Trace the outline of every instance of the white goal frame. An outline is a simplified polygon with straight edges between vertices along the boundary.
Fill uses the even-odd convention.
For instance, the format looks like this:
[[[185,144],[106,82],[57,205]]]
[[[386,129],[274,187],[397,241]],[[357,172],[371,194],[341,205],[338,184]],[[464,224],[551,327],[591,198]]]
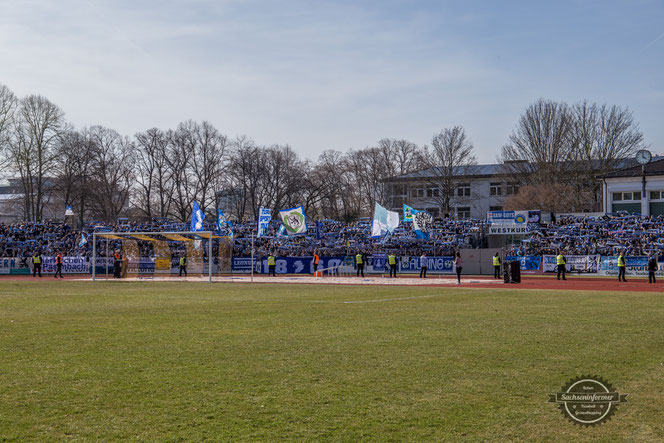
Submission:
[[[114,236],[130,238],[135,235],[142,235],[146,236],[167,234],[165,235],[194,235],[208,239],[208,282],[212,283],[212,265],[213,261],[212,254],[212,241],[217,235],[212,231],[142,231],[132,232],[128,231],[118,232],[112,231],[110,232],[93,232],[93,243],[92,266],[92,280],[96,282],[96,260],[97,256],[96,243],[97,236],[103,237],[107,236]],[[108,248],[109,238],[106,237],[106,259],[108,259]],[[108,269],[108,264],[106,264],[104,268]]]

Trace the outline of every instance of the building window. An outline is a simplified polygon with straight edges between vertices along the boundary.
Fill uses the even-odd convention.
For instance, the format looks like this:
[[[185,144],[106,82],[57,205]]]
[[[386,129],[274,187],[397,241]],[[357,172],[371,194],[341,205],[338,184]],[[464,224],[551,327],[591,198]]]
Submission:
[[[457,218],[460,219],[466,218],[470,218],[470,207],[457,207]]]
[[[650,200],[658,200],[662,199],[662,195],[664,194],[664,191],[650,191]]]
[[[613,201],[638,201],[642,199],[642,195],[641,191],[636,191],[634,192],[616,192],[612,193],[613,199]],[[659,191],[654,191],[657,192]]]
[[[501,211],[503,210],[503,206],[490,206],[489,209],[491,211]]]
[[[411,192],[411,197],[416,198],[420,198],[424,197],[424,189],[419,188],[417,189],[412,189]]]
[[[428,188],[427,189],[427,197],[438,197],[439,195],[439,189],[436,187],[430,187]]]
[[[507,195],[509,195],[518,194],[519,190],[519,183],[515,182],[511,182],[513,183],[507,183],[506,188],[505,186],[506,194]]]
[[[490,195],[493,196],[498,196],[502,195],[502,183],[490,183]]]
[[[471,193],[471,189],[469,183],[458,184],[456,191],[456,195],[460,197],[470,197]]]

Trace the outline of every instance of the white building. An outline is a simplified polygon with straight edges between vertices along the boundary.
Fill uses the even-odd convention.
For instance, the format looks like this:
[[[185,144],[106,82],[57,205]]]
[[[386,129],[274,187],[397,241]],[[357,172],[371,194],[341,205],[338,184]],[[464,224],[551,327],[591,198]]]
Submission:
[[[450,201],[451,212],[449,216],[460,219],[467,218],[486,218],[487,211],[502,210],[506,199],[512,195],[518,193],[520,183],[512,182],[503,174],[502,164],[486,164],[459,167],[454,171],[455,181],[455,189]],[[427,177],[433,177],[434,171],[430,170],[423,170],[387,179],[384,183],[387,188],[387,193],[390,197],[388,204],[392,210],[401,210],[404,204],[410,205],[418,209],[425,209],[433,215],[443,217],[447,214],[441,213],[438,187]]]
[[[625,211],[631,214],[635,213],[650,216],[664,215],[664,159],[657,159],[643,166],[639,165],[611,172],[600,177],[603,182],[603,190],[604,212],[612,212]]]

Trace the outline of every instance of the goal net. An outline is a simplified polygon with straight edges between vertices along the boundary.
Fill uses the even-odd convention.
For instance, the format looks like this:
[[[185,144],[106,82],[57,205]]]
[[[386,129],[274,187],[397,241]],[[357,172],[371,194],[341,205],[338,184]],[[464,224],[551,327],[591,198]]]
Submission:
[[[193,232],[97,232],[93,234],[93,279],[120,278],[147,278],[185,276],[211,280],[214,275],[230,274],[232,270],[233,237],[220,235],[209,231],[197,231]]]

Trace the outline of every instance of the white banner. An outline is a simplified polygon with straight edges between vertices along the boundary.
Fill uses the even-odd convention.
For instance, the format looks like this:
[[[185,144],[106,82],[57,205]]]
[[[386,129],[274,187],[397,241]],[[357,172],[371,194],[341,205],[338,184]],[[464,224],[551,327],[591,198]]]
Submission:
[[[566,270],[569,272],[599,273],[600,255],[565,255],[566,263]],[[543,255],[543,272],[548,272],[552,273],[557,272],[556,255]]]

